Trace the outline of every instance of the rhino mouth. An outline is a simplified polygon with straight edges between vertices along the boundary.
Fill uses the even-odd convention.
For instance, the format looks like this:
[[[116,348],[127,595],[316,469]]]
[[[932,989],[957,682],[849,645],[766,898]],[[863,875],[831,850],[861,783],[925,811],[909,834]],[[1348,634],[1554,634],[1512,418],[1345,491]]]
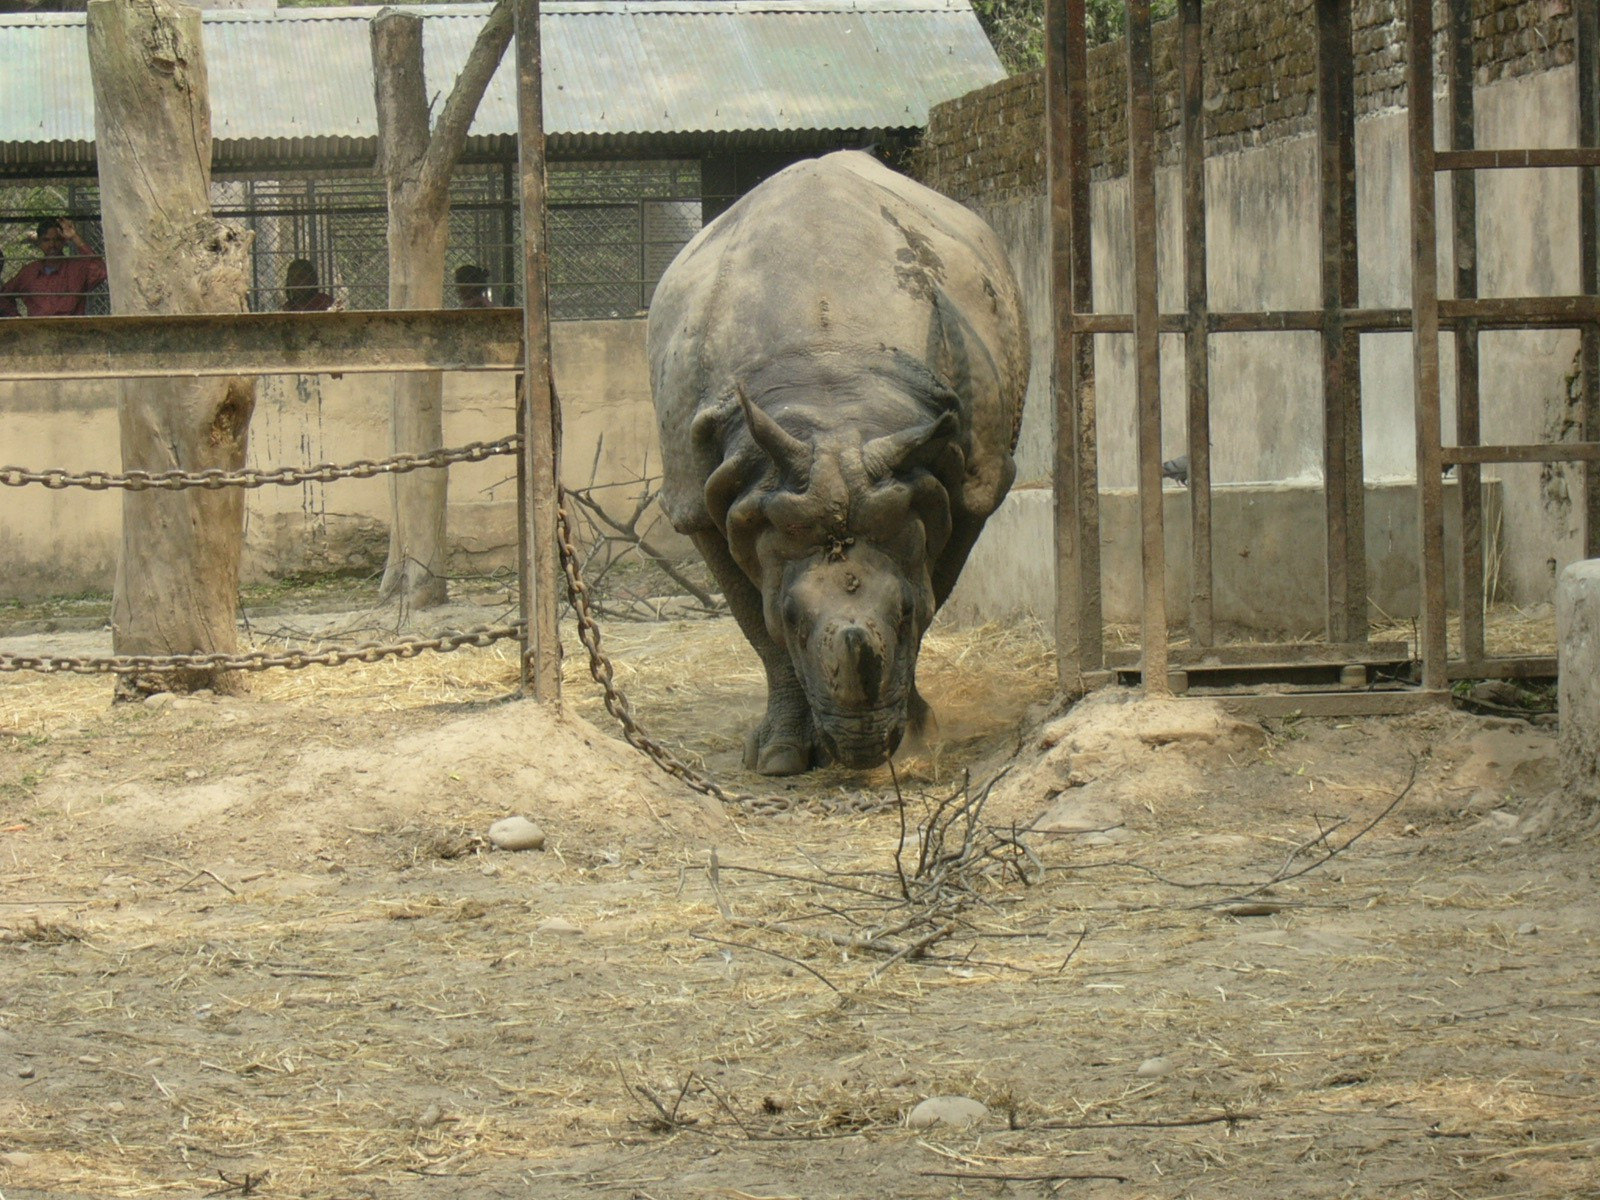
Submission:
[[[843,722],[836,719],[828,722],[819,721],[817,731],[822,746],[837,764],[854,769],[864,769],[878,766],[889,759],[902,741],[905,731],[905,718],[898,712],[885,712]]]

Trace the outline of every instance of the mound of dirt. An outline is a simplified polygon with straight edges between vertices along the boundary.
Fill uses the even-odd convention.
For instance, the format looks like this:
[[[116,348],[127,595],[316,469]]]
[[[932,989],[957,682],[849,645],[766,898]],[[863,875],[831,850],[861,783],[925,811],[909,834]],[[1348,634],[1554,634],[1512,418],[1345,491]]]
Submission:
[[[1124,825],[1127,805],[1148,805],[1152,796],[1173,804],[1216,787],[1216,773],[1253,761],[1268,739],[1260,724],[1235,718],[1214,702],[1147,699],[1132,691],[1108,690],[1089,695],[1063,715],[1044,724],[1014,758],[1009,771],[990,794],[990,816],[1046,832],[1067,833],[1109,832]]]
[[[182,771],[142,771],[128,778],[108,780],[70,762],[42,787],[39,800],[66,802],[99,784],[103,789],[93,815],[97,831],[140,844],[184,844],[192,851],[237,853],[244,846],[311,858],[348,841],[352,832],[383,836],[407,830],[450,831],[470,838],[507,813],[527,815],[545,829],[553,843],[621,844],[640,839],[705,844],[728,826],[721,807],[649,768],[640,754],[572,713],[525,701],[484,706],[453,717],[384,714],[366,718],[330,714],[308,721],[303,709],[258,700],[173,700],[141,723],[144,743],[166,741]]]

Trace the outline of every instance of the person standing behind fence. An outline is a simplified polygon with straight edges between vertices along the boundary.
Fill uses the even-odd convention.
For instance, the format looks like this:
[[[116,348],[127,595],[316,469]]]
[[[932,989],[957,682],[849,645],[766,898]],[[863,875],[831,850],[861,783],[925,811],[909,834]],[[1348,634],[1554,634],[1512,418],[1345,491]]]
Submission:
[[[318,277],[314,264],[307,259],[294,259],[287,266],[285,273],[283,311],[298,312],[326,311],[334,306],[334,298],[328,293],[320,290]]]
[[[89,292],[107,280],[105,261],[93,251],[68,217],[43,219],[37,226],[35,239],[42,256],[23,266],[0,291],[0,316],[18,316],[18,301],[25,305],[28,316],[36,317],[85,315]],[[70,242],[75,254],[66,255],[65,248]]]
[[[460,308],[489,308],[494,306],[489,287],[489,274],[486,268],[473,264],[466,264],[457,268],[454,277]]]

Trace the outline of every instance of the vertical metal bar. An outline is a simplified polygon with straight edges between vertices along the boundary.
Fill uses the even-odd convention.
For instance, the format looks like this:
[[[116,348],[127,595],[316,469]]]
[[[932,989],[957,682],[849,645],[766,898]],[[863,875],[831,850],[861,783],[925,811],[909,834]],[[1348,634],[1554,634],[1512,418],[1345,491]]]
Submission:
[[[1420,652],[1423,688],[1444,692],[1447,685],[1445,630],[1439,351],[1439,309],[1436,232],[1435,122],[1432,0],[1408,0],[1408,114],[1410,166],[1413,311],[1413,356],[1421,595]]]
[[[1327,577],[1327,637],[1332,642],[1365,642],[1368,630],[1364,506],[1364,457],[1362,444],[1359,335],[1346,328],[1345,313],[1359,305],[1359,260],[1357,238],[1354,81],[1350,0],[1317,0],[1318,76],[1318,117],[1321,201],[1321,274],[1323,313],[1322,343]]]
[[[1461,654],[1468,661],[1482,661],[1485,656],[1485,624],[1484,531],[1480,464],[1463,464],[1458,467],[1462,527]],[[1461,150],[1475,148],[1475,126],[1473,6],[1469,0],[1449,0],[1449,54],[1446,58],[1450,99],[1451,148]],[[1469,318],[1455,325],[1457,445],[1478,445],[1481,441],[1479,323]],[[1452,176],[1455,297],[1468,299],[1478,297],[1476,173],[1458,170]]]
[[[1142,616],[1142,678],[1146,695],[1169,695],[1161,452],[1161,399],[1158,268],[1155,110],[1150,0],[1128,0],[1127,15],[1129,193],[1131,206],[1134,279],[1133,317],[1138,441],[1143,609]]]
[[[520,303],[516,280],[515,242],[516,176],[516,166],[508,163],[503,165],[502,190],[502,202],[499,208],[501,241],[500,246],[500,260],[496,270],[503,282],[498,293],[498,303],[502,306],[516,306]]]
[[[1104,662],[1101,592],[1093,337],[1073,331],[1074,316],[1092,309],[1091,219],[1087,143],[1085,0],[1048,0],[1046,12],[1046,83],[1048,198],[1051,228],[1052,308],[1054,327],[1053,385],[1057,435],[1054,468],[1058,682],[1065,693],[1082,690],[1084,673],[1101,670]]]
[[[518,90],[519,181],[522,217],[524,281],[523,301],[525,369],[522,401],[524,438],[522,449],[527,495],[521,511],[521,615],[525,624],[520,673],[522,690],[547,703],[559,703],[561,654],[557,623],[559,570],[556,530],[558,464],[557,421],[552,373],[548,314],[545,151],[543,123],[539,0],[516,0],[515,31]]]
[[[1576,5],[1577,75],[1580,147],[1600,148],[1600,5],[1580,2]],[[1579,224],[1582,279],[1581,290],[1588,295],[1600,295],[1600,167],[1580,170],[1580,205]],[[1590,324],[1582,330],[1581,360],[1583,429],[1586,439],[1600,438],[1600,325]],[[1589,558],[1600,557],[1600,463],[1585,466],[1585,516],[1584,555]]]
[[[1213,570],[1208,315],[1202,0],[1180,0],[1181,124],[1186,326],[1184,343],[1186,372],[1188,483],[1191,523],[1191,589],[1189,603],[1190,636],[1194,645],[1207,646],[1215,643]]]

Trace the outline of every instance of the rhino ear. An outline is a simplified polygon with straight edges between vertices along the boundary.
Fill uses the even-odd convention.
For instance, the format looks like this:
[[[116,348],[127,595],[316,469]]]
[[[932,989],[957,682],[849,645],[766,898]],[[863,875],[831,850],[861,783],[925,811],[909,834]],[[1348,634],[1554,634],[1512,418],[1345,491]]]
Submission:
[[[862,449],[863,465],[871,482],[882,483],[907,466],[932,457],[957,432],[959,421],[953,412],[946,411],[934,420],[926,424],[880,437],[866,443]]]
[[[736,395],[752,437],[775,463],[784,482],[795,490],[804,490],[809,479],[814,453],[810,444],[788,432],[771,416],[750,402],[741,386],[736,386]]]

